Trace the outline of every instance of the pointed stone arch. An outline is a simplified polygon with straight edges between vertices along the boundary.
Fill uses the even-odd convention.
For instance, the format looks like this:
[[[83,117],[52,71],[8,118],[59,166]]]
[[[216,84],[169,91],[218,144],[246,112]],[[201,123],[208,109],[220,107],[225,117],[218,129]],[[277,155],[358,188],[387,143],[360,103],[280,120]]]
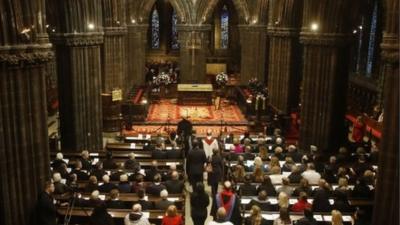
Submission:
[[[211,17],[215,8],[220,0],[197,0],[195,7],[196,11],[196,15],[195,22],[198,23],[204,23],[204,22],[209,20]],[[232,0],[234,7],[238,14],[240,24],[246,24],[249,22],[250,16],[249,8],[247,2],[244,0]]]
[[[130,1],[128,4],[128,16],[129,22],[133,23],[146,24],[149,22],[148,20],[152,9],[157,0],[142,0],[140,1]],[[190,9],[190,4],[185,1],[173,0],[168,0],[176,12],[181,23],[186,23],[187,21],[191,21],[190,14],[191,16]]]

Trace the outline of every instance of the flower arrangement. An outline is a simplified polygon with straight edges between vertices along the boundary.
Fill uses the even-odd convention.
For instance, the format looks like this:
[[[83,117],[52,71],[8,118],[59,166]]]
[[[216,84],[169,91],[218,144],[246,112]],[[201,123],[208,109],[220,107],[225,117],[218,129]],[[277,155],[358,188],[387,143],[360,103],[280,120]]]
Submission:
[[[264,87],[262,83],[263,82],[261,82],[256,78],[251,78],[248,83],[249,88],[253,94],[256,94],[264,91]]]
[[[157,76],[154,80],[154,84],[158,86],[161,85],[168,85],[172,82],[171,81],[170,75],[164,72],[163,72]]]
[[[222,87],[226,85],[228,81],[228,75],[226,73],[222,72],[216,75],[216,82],[218,86]]]

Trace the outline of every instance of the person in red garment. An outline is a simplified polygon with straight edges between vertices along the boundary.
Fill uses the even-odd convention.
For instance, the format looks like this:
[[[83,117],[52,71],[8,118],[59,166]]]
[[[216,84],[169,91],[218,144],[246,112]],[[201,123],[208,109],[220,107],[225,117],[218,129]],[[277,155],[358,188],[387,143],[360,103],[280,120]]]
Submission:
[[[170,205],[167,209],[166,213],[163,218],[162,221],[162,225],[182,225],[183,223],[183,221],[182,216],[177,214],[177,209],[175,205]]]
[[[362,139],[364,135],[364,123],[361,116],[358,116],[356,120],[353,125],[352,138],[356,144],[358,144],[362,142]]]

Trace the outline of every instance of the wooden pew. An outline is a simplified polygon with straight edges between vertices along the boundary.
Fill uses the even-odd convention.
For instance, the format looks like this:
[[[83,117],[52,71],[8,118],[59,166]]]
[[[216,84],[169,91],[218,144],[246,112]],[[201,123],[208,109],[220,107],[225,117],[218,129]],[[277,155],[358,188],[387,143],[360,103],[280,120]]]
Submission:
[[[125,204],[123,205],[129,206],[125,208],[129,208],[131,207],[133,203],[135,203],[139,201],[139,196],[135,193],[120,193],[119,198],[117,198]],[[169,194],[168,199],[169,201],[174,202],[178,209],[183,209],[184,207],[185,202],[185,198],[183,194]],[[67,202],[71,199],[72,195],[70,194],[65,194],[63,195],[55,195],[54,198],[58,201],[63,202]],[[77,197],[82,204],[85,200],[89,200],[91,193],[77,193]],[[149,202],[153,203],[153,205],[157,202],[161,200],[161,197],[157,196],[148,195],[147,197]],[[109,199],[109,194],[107,193],[103,193],[98,196],[101,200],[105,201]]]
[[[330,225],[331,223],[331,213],[327,213],[319,212],[315,213],[314,212],[314,217],[320,225]],[[268,221],[272,221],[279,217],[279,211],[263,211],[262,213],[262,217]],[[294,212],[290,212],[290,217],[292,221],[298,220],[304,217],[303,213],[301,211],[300,213]],[[350,225],[352,220],[351,214],[346,213],[342,213],[343,219],[343,223],[346,225]],[[244,211],[242,216],[246,217],[250,216],[250,211]]]
[[[356,207],[359,206],[373,206],[373,200],[363,199],[348,199],[350,206]],[[241,205],[245,206],[249,204],[251,200],[257,198],[257,196],[242,196],[241,199]],[[270,201],[271,205],[273,205],[277,206],[278,202],[278,198],[276,197],[269,196],[268,199]],[[289,198],[289,205],[293,205],[294,204],[297,202],[297,198],[293,197]],[[311,205],[313,201],[313,198],[309,196],[308,201]],[[334,203],[334,199],[330,197],[329,201],[332,206]]]
[[[88,224],[89,216],[92,214],[93,208],[77,207],[72,210],[71,216],[71,224],[77,224],[75,223],[84,224]],[[124,224],[123,220],[127,214],[132,211],[129,209],[108,209],[108,211],[113,218],[116,225],[122,225]],[[148,210],[142,213],[149,218],[150,223],[160,225],[162,220],[162,219],[166,212],[162,210]],[[64,218],[67,213],[67,207],[60,207],[57,209],[59,220],[59,222],[63,222]],[[178,210],[178,214],[184,215],[184,210]]]

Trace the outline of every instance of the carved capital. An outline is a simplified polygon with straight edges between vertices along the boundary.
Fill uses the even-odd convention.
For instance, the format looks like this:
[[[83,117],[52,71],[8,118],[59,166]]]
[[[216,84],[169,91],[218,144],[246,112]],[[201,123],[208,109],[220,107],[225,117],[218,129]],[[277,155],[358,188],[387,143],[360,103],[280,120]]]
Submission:
[[[47,43],[48,44],[34,45],[27,45],[5,46],[0,46],[0,63],[5,64],[10,66],[27,65],[35,65],[45,63],[49,61],[54,58],[54,54],[51,50],[51,44]]]
[[[91,33],[61,33],[53,34],[51,37],[52,42],[57,45],[76,46],[84,46],[99,45],[103,43],[103,37],[104,33],[102,32],[93,32]]]
[[[268,35],[272,37],[276,37],[291,38],[299,37],[300,33],[300,30],[295,28],[288,28],[268,27]]]
[[[300,42],[304,45],[309,45],[330,46],[343,46],[348,45],[351,41],[351,35],[347,34],[339,33],[328,33],[308,32],[301,32],[300,35]]]
[[[242,32],[263,32],[267,33],[267,26],[265,25],[238,25],[238,27],[241,33]]]
[[[381,52],[381,58],[384,62],[392,64],[399,64],[399,53],[398,48],[399,50],[398,36],[395,34],[384,33],[382,42],[380,46],[382,51]]]
[[[148,30],[148,25],[146,24],[129,24],[128,26],[127,24],[128,33],[145,32],[149,31]]]
[[[123,36],[127,34],[127,27],[105,27],[103,28],[104,32],[104,36]]]
[[[193,32],[191,31],[200,32],[204,32],[211,31],[212,26],[209,24],[178,24],[177,27],[178,32]]]

